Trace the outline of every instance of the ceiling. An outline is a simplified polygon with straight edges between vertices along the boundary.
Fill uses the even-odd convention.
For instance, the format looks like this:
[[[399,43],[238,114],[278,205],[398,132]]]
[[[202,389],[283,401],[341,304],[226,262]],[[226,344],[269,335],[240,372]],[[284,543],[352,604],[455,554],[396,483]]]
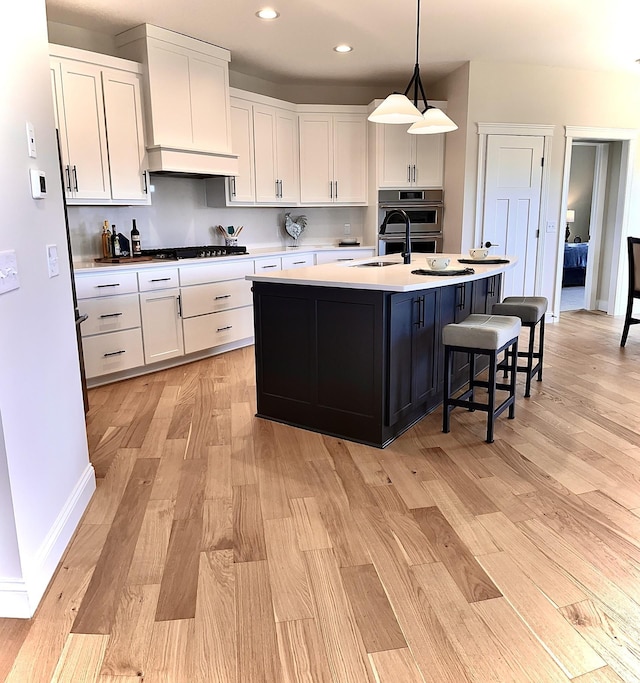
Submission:
[[[232,51],[232,69],[280,83],[334,84],[354,83],[368,85],[397,82],[399,90],[405,86],[412,72],[415,56],[416,0],[264,0],[160,0],[46,0],[48,20],[112,35],[146,22],[217,44]],[[420,62],[424,81],[433,82],[470,60],[499,61],[613,71],[640,71],[638,29],[640,22],[640,1],[634,0],[440,0],[422,0]],[[280,11],[279,19],[266,22],[255,18],[255,11],[269,5]],[[331,49],[343,41],[355,47],[351,54],[338,54]]]

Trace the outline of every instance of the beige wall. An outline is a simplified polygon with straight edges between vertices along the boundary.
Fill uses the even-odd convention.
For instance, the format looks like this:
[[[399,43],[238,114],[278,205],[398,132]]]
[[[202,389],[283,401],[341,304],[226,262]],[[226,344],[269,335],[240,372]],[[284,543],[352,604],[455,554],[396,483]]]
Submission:
[[[565,125],[616,128],[640,128],[640,75],[622,74],[504,63],[470,62],[469,70],[468,116],[466,133],[467,146],[447,144],[446,162],[449,166],[446,171],[447,213],[461,218],[459,248],[467,249],[474,237],[478,149],[477,123],[551,124],[556,126],[550,158],[546,159],[550,175],[548,203],[541,213],[541,225],[553,220],[560,228],[564,223],[561,207],[565,146]],[[543,271],[541,293],[553,299],[560,233],[550,234],[543,231],[540,235],[544,241]],[[628,225],[640,224],[640,162],[637,157],[634,161],[636,182],[632,194]],[[452,174],[465,171],[464,192],[450,192],[448,182],[460,183],[452,178]],[[449,77],[453,93],[460,77],[457,71]],[[458,136],[458,131],[448,137]]]

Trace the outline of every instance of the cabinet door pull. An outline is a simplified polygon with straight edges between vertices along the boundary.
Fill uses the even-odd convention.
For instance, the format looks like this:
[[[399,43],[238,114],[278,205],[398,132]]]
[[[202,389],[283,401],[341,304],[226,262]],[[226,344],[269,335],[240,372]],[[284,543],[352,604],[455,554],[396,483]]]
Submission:
[[[144,194],[148,194],[148,186],[147,175],[146,171],[142,173],[143,185],[143,192]]]
[[[77,170],[76,165],[73,165],[72,170],[74,181],[74,189],[77,193],[78,191],[78,183]]]
[[[218,300],[230,298],[231,296],[231,294],[228,294],[224,295],[219,295],[214,297],[214,300]]]
[[[182,318],[182,304],[181,295],[178,295],[176,298],[177,301],[178,317]]]
[[[267,265],[261,266],[262,269],[266,269],[277,268],[277,265],[273,264],[274,265]]]
[[[97,285],[96,288],[100,288],[115,287],[120,286],[120,283],[112,283],[108,284],[105,284]]]
[[[283,183],[282,179],[279,181],[280,185],[280,198],[283,198]]]
[[[121,312],[115,312],[117,313],[106,314],[99,315],[100,319],[112,318],[121,316],[124,314]]]
[[[336,179],[335,184],[335,198],[337,201],[338,197],[338,182]]]
[[[215,331],[219,332],[226,331],[232,329],[233,325],[229,325],[221,328],[217,328],[217,330]]]
[[[337,260],[338,262],[347,261],[352,261],[355,259],[352,257],[349,257],[345,258],[338,258]]]
[[[66,165],[65,167],[66,183],[68,192],[72,192],[70,173],[70,169],[69,165]]]
[[[120,351],[110,352],[103,354],[103,357],[109,357],[119,355],[126,353],[126,350],[118,350]]]
[[[413,183],[417,182],[416,181],[416,167],[417,166],[413,165]]]
[[[165,277],[163,278],[159,278],[151,279],[149,282],[153,283],[156,282],[170,281],[172,279],[169,277]]]
[[[231,189],[231,195],[232,197],[236,197],[236,181],[234,176],[233,175],[230,179]]]
[[[306,264],[306,261],[302,260],[304,261],[297,261],[293,262],[293,265],[302,265]]]
[[[407,182],[411,183],[411,167],[409,164],[407,167]]]
[[[333,181],[329,181],[330,189],[330,199],[333,199]]]

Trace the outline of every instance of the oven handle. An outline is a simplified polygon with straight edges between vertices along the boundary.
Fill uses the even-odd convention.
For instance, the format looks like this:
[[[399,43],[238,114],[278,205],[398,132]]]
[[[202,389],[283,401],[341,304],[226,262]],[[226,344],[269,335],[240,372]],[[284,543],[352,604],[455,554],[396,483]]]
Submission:
[[[441,202],[417,202],[413,203],[404,201],[402,202],[385,202],[378,205],[380,209],[419,209],[442,209],[445,205]]]

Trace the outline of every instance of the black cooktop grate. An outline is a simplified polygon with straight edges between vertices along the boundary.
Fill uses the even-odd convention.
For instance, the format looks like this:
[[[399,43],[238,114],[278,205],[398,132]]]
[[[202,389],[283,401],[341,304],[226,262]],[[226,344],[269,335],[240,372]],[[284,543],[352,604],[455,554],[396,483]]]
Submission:
[[[205,246],[185,247],[176,247],[152,249],[142,249],[142,255],[159,259],[174,260],[194,258],[206,258],[248,254],[247,250],[245,246],[232,246],[209,245]]]

